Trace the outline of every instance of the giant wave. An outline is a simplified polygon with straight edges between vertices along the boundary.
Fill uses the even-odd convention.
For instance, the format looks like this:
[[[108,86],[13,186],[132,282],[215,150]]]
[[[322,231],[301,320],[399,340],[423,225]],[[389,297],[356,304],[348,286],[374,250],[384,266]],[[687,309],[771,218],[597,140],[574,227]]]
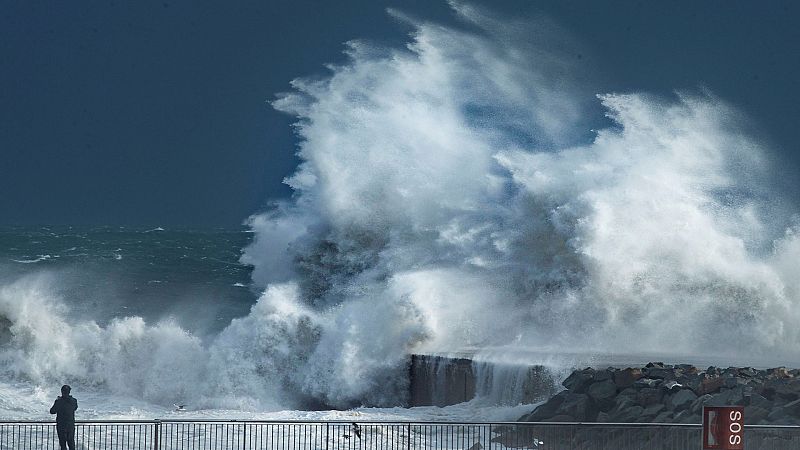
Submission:
[[[58,281],[44,275],[26,276],[0,289],[2,359],[7,374],[40,384],[68,378],[163,405],[192,398],[195,407],[257,409],[322,405],[338,407],[403,404],[407,389],[406,364],[410,353],[510,347],[549,351],[637,353],[763,355],[798,360],[798,259],[800,248],[794,216],[771,185],[769,152],[747,133],[747,117],[713,95],[681,93],[667,99],[635,93],[599,95],[608,117],[587,141],[585,132],[593,98],[564,47],[579,45],[549,21],[515,22],[463,4],[453,3],[463,25],[454,27],[397,16],[414,29],[407,49],[392,49],[354,41],[347,45],[348,62],[331,67],[326,78],[294,80],[294,91],[280,96],[273,106],[297,117],[300,166],[286,181],[294,190],[293,197],[248,220],[256,239],[242,255],[264,292],[247,317],[237,318],[208,344],[171,321],[149,324],[136,317],[119,318],[103,326],[88,318],[73,324],[61,319],[65,307],[47,286]],[[540,43],[528,42],[530,26],[536,29]]]

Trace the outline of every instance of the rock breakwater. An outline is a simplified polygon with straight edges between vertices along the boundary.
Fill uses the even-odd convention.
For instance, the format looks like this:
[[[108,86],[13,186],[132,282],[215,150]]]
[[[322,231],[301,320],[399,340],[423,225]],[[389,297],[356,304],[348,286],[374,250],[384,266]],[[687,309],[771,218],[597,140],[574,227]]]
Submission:
[[[669,365],[658,362],[652,362],[643,367],[613,368],[600,369],[588,368],[573,371],[562,383],[565,389],[518,420],[526,422],[598,422],[621,423],[701,423],[702,406],[720,406],[737,405],[744,406],[745,424],[800,425],[800,370],[781,367],[766,369],[756,369],[749,367],[708,368],[703,370],[689,364]]]

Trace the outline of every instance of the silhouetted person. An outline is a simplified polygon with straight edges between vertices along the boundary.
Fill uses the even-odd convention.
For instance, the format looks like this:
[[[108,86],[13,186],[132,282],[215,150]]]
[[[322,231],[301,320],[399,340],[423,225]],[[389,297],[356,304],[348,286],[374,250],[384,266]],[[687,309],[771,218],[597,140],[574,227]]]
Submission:
[[[67,450],[68,445],[70,450],[75,450],[75,444],[74,436],[75,432],[75,419],[74,414],[78,407],[77,400],[70,395],[71,388],[68,384],[61,387],[62,395],[56,399],[50,410],[50,414],[56,414],[56,423],[57,433],[61,450]]]

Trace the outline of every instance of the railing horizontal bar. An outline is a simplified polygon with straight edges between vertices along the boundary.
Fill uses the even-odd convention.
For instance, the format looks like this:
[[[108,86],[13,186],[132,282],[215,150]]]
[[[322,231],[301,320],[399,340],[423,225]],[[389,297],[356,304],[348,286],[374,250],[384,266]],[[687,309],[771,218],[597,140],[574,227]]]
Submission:
[[[678,423],[628,423],[606,422],[487,422],[465,421],[422,421],[400,420],[360,420],[356,418],[348,420],[305,420],[215,419],[190,419],[116,420],[107,420],[103,419],[91,420],[76,420],[76,425],[109,424],[134,424],[153,425],[158,423],[163,424],[181,424],[185,423],[200,424],[206,423],[211,424],[291,424],[350,424],[354,422],[365,425],[431,425],[454,426],[516,426],[559,427],[568,426],[593,427],[640,428],[661,427],[684,428],[697,428],[703,424],[693,423],[688,424]],[[0,420],[0,425],[38,425],[55,424],[55,421],[37,420]],[[800,425],[764,425],[746,424],[744,428],[768,428],[791,429],[800,428]]]

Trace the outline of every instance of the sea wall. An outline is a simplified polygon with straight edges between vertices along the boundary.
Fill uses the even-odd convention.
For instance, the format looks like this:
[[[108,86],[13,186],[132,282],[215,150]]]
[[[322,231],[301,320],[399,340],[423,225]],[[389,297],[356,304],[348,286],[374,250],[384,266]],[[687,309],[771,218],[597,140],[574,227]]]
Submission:
[[[800,425],[800,370],[782,367],[758,370],[750,367],[708,368],[703,370],[691,365],[668,365],[661,363],[648,363],[645,367],[611,368],[601,369],[587,368],[573,371],[563,382],[564,389],[518,420],[529,422],[540,422],[701,423],[702,406],[720,406],[737,405],[744,406],[745,424]]]
[[[545,367],[539,365],[513,364],[480,360],[464,357],[456,357],[429,355],[412,355],[410,367],[410,406],[446,406],[473,400],[479,398],[491,404],[508,404],[512,405],[539,402],[548,398],[558,391],[558,377]]]

